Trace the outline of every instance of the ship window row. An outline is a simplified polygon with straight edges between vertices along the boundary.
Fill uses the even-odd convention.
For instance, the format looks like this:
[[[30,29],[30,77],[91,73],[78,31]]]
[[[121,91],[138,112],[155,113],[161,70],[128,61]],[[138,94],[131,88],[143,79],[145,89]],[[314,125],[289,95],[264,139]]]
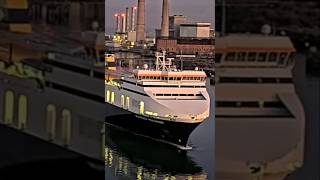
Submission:
[[[204,81],[205,79],[205,77],[171,77],[155,76],[136,76],[134,77],[140,80],[165,80],[174,81],[189,80]]]
[[[121,95],[120,98],[121,107],[127,109],[129,109],[131,105],[131,100],[129,96]],[[115,103],[115,99],[116,99],[115,93],[108,90],[107,89],[106,96],[106,102],[113,104]],[[143,106],[143,111],[144,113],[144,103],[142,101],[140,104],[140,113],[141,111],[141,106]],[[143,105],[141,104],[143,103]]]
[[[215,54],[215,61],[216,63],[220,63],[222,60],[230,62],[236,61],[241,62],[276,62],[279,64],[286,64],[284,63],[288,60],[286,59],[292,59],[294,55],[294,53],[282,52],[229,52],[231,53],[224,54],[224,55],[220,53]]]
[[[142,85],[140,86],[147,87],[179,87],[179,85]],[[192,86],[180,85],[180,87],[185,88],[206,88],[206,86]]]
[[[220,77],[218,80],[219,83],[263,83],[261,84],[266,83],[293,83],[293,79],[291,78],[267,78],[269,77],[263,78],[253,78],[245,77],[247,78],[230,77]]]
[[[227,108],[243,107],[248,108],[259,108],[263,107],[264,108],[286,108],[284,104],[280,101],[217,101],[216,103],[216,107]]]
[[[23,130],[27,128],[28,112],[28,100],[27,96],[23,95],[18,95],[18,112],[17,117],[18,121],[14,121],[15,117],[14,111],[16,106],[15,103],[15,93],[11,90],[7,90],[4,95],[4,112],[3,123],[10,126],[14,125],[17,129]],[[47,106],[46,119],[46,129],[48,140],[53,140],[56,136],[56,132],[60,132],[64,145],[69,145],[71,138],[71,111],[64,108],[61,113],[61,129],[56,129],[57,113],[56,107],[54,104],[50,104]]]
[[[178,87],[187,88],[206,88],[206,86],[198,86],[182,85],[178,86],[180,85],[147,85],[137,84],[133,82],[125,80],[120,80],[123,82],[125,82],[131,84],[137,85],[143,87],[175,87],[180,88]]]
[[[160,94],[162,93],[159,94],[157,93],[152,95],[157,96],[204,96],[201,94]]]

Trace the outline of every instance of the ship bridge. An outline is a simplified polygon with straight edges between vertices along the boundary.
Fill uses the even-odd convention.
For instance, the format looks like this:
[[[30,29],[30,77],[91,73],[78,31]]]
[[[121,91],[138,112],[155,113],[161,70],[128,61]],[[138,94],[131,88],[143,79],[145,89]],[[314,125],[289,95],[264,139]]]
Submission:
[[[292,67],[295,61],[293,61],[296,50],[294,46],[289,37],[283,36],[275,36],[253,35],[239,35],[235,34],[230,36],[218,37],[216,40],[216,52],[215,61],[217,67],[259,67],[257,68],[266,67],[277,67],[279,68]]]

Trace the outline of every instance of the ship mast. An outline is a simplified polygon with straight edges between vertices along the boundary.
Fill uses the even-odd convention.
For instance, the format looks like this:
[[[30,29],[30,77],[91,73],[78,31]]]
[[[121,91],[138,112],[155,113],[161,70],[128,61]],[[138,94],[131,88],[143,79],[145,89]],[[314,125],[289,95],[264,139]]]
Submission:
[[[159,52],[156,52],[156,70],[159,71],[167,71],[171,70],[172,60],[174,58],[166,58],[166,51],[161,52],[163,53]]]

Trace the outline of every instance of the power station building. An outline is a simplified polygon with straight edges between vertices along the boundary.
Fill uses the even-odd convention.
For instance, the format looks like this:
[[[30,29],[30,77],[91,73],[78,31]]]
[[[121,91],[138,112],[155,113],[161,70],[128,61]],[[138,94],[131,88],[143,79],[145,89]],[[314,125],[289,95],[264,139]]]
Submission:
[[[164,50],[171,54],[181,54],[204,55],[213,56],[214,48],[214,38],[215,37],[211,36],[210,29],[211,23],[187,23],[187,18],[182,15],[177,15],[169,16],[169,0],[163,0],[162,13],[161,29],[156,31],[156,47],[157,51],[162,51]]]
[[[162,8],[161,29],[156,29],[156,50],[158,51],[165,50],[170,53],[177,54],[190,54],[209,55],[213,55],[214,47],[214,37],[211,28],[211,23],[188,23],[187,18],[183,15],[174,15],[170,16],[169,5],[169,0],[163,0]],[[132,46],[134,45],[144,47],[154,43],[148,43],[145,34],[145,0],[138,0],[138,6],[130,9],[126,7],[126,11],[122,13],[118,13],[115,15],[116,19],[116,27],[117,31],[116,36],[128,45]]]
[[[168,52],[169,53],[178,54],[182,54],[187,55],[185,54],[196,55],[205,55],[212,56],[214,51],[214,39],[188,39],[181,38],[177,39],[157,39],[156,47],[158,51],[162,51],[164,50]]]
[[[181,24],[179,30],[179,37],[182,38],[210,38],[210,23],[195,23],[193,24]]]
[[[176,15],[170,16],[169,25],[169,38],[161,37],[161,30],[159,29],[156,30],[156,48],[158,51],[165,50],[170,53],[177,54],[183,54],[206,55],[213,55],[214,47],[214,34],[210,23],[187,23],[186,17],[182,15]]]

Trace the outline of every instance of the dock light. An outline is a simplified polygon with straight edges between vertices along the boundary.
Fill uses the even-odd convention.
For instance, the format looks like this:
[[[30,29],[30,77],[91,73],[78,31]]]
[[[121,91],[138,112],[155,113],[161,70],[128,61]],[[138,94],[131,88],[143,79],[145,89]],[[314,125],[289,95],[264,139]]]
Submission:
[[[119,16],[117,15],[119,14],[114,14],[115,17]]]
[[[135,5],[134,7],[135,11],[137,8]]]

